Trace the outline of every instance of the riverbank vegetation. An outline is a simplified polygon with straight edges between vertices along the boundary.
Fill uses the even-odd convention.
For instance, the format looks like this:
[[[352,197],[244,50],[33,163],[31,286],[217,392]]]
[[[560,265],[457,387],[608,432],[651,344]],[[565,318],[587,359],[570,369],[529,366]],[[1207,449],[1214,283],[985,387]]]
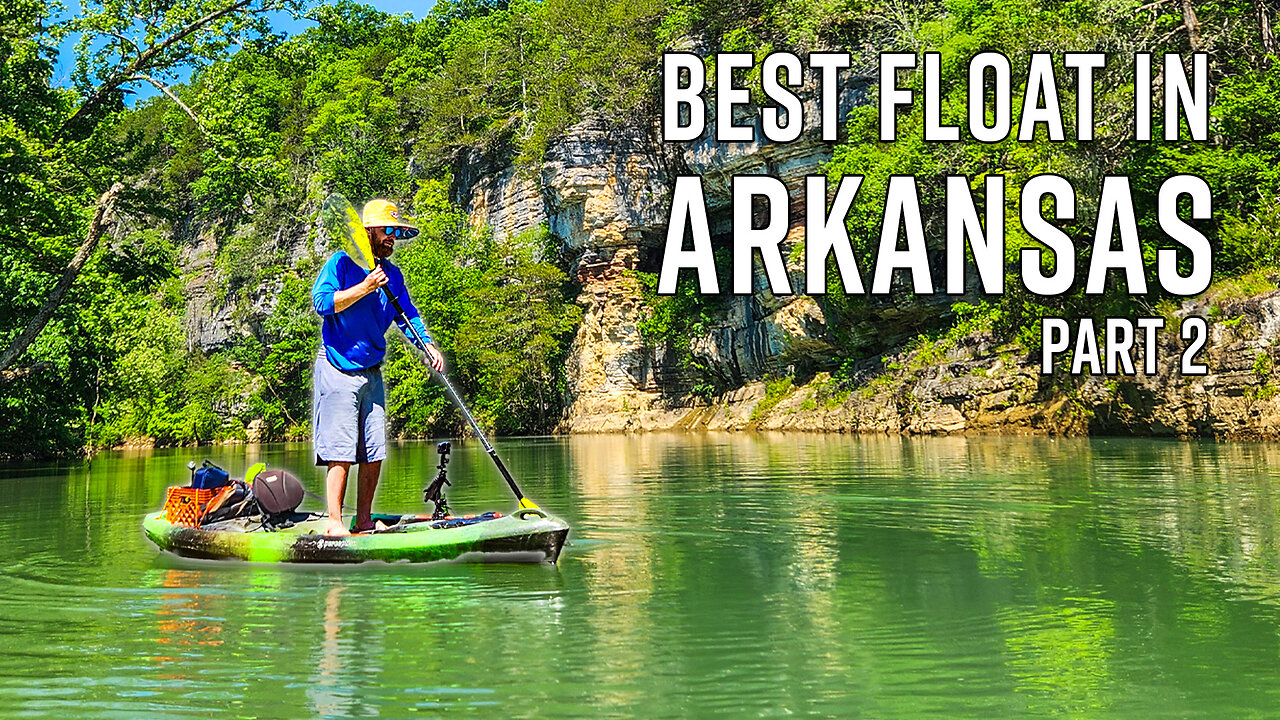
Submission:
[[[899,143],[878,143],[874,106],[857,109],[826,173],[867,175],[848,224],[863,260],[879,234],[877,196],[891,174],[914,174],[924,183],[925,227],[934,228],[944,174],[969,175],[980,202],[983,176],[1000,172],[1015,183],[1044,171],[1067,175],[1085,195],[1108,173],[1132,177],[1142,236],[1153,237],[1157,186],[1169,174],[1194,172],[1214,188],[1214,219],[1199,225],[1215,246],[1217,279],[1265,276],[1280,260],[1280,81],[1271,9],[1259,0],[1058,2],[1043,0],[752,0],[730,4],[698,0],[440,0],[423,19],[388,15],[347,0],[330,4],[261,3],[135,68],[155,33],[109,20],[119,8],[86,4],[95,20],[59,24],[45,0],[13,0],[0,9],[0,198],[0,348],[13,348],[42,313],[48,322],[0,368],[0,454],[44,457],[134,442],[168,444],[304,438],[309,428],[309,376],[319,337],[308,291],[329,250],[313,219],[320,199],[334,190],[357,200],[391,196],[425,231],[395,255],[459,382],[488,426],[507,433],[548,431],[564,405],[564,357],[581,312],[565,265],[547,231],[501,241],[471,224],[451,194],[453,173],[498,156],[532,169],[557,134],[584,117],[616,122],[654,114],[660,54],[668,48],[747,51],[841,49],[856,52],[868,72],[880,50],[941,51],[944,121],[964,118],[966,58],[982,50],[1001,50],[1022,78],[1031,51],[1097,51],[1127,58],[1134,52],[1210,52],[1214,93],[1210,142],[1130,142],[1131,77],[1121,65],[1103,75],[1094,102],[1101,129],[1095,141],[922,144],[918,108],[899,117]],[[1161,298],[1074,293],[1052,302],[1011,289],[1004,295],[910,329],[927,337],[946,338],[956,323],[976,323],[1005,340],[1034,344],[1026,330],[1045,314],[1131,314],[1158,304]],[[393,344],[387,368],[396,433],[411,436],[455,431],[459,420],[403,345]],[[648,299],[654,311],[640,329],[648,341],[674,347],[698,395],[723,389],[688,348],[691,333],[714,321],[721,301],[684,292]],[[821,302],[840,353],[835,371],[880,352],[848,327],[868,313],[867,299],[831,292]],[[55,79],[55,47],[70,30],[87,34],[70,83]],[[315,26],[290,39],[268,32],[265,10],[305,12]],[[169,27],[232,2],[179,0]],[[143,81],[165,92],[127,108],[124,91]],[[1082,207],[1068,233],[1092,226],[1092,208]],[[1028,240],[1011,233],[1010,259]],[[195,74],[178,84],[176,69],[191,66]],[[60,302],[50,302],[74,267]],[[1064,106],[1076,102],[1065,82]]]

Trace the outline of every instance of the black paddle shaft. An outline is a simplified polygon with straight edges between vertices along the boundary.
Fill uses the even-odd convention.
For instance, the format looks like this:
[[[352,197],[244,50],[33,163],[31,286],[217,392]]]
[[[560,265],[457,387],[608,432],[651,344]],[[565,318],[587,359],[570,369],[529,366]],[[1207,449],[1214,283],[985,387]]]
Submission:
[[[441,382],[449,398],[461,412],[481,441],[487,452],[519,501],[525,499],[514,479],[481,429],[477,422],[447,378],[441,371],[431,370]],[[396,298],[386,286],[382,286],[383,291],[404,324],[420,347],[425,348],[426,342],[410,322],[408,317]]]

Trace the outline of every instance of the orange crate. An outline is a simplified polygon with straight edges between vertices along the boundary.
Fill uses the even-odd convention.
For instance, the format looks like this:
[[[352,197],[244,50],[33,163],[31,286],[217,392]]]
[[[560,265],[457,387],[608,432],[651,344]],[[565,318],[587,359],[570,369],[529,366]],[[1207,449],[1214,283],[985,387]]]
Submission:
[[[187,487],[168,487],[164,509],[165,519],[174,525],[198,526],[210,499],[218,492],[212,489],[198,489]]]

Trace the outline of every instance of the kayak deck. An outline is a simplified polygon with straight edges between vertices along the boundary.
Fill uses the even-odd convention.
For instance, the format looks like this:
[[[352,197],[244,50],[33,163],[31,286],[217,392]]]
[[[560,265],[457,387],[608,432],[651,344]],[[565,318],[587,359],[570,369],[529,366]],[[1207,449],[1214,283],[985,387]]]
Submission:
[[[393,523],[385,530],[335,537],[324,535],[328,517],[298,513],[291,528],[265,530],[257,520],[235,519],[200,527],[176,526],[165,519],[163,511],[146,516],[143,523],[145,533],[159,548],[187,557],[246,560],[251,562],[352,563],[371,561],[398,562],[428,562],[450,560],[504,562],[556,562],[570,529],[564,522],[535,509],[521,509],[508,516],[491,513],[476,517],[454,517],[433,521],[417,516],[374,516]]]

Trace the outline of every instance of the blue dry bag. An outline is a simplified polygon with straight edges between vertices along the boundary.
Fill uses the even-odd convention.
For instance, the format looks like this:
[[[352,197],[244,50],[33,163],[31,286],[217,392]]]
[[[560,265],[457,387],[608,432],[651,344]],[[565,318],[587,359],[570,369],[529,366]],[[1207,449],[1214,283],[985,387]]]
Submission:
[[[229,476],[227,472],[206,460],[201,467],[193,471],[191,483],[191,488],[202,489],[217,489],[226,486],[229,482]]]

